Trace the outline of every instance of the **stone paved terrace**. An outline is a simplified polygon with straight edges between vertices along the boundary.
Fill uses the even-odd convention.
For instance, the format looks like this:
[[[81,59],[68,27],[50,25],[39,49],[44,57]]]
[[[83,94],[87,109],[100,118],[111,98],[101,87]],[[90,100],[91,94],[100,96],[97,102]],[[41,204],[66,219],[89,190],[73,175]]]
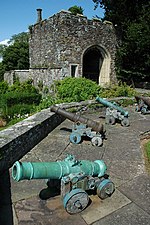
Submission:
[[[92,146],[90,141],[85,140],[80,144],[75,145],[69,142],[69,133],[67,129],[72,127],[72,122],[68,120],[65,120],[27,154],[20,161],[55,161],[59,159],[64,159],[67,153],[73,154],[79,159],[86,159],[90,160],[103,159],[107,165],[110,178],[115,184],[116,190],[112,196],[102,201],[96,195],[90,195],[91,203],[83,212],[75,215],[69,215],[64,208],[60,196],[56,196],[47,200],[41,200],[38,195],[41,189],[46,187],[45,180],[36,180],[15,182],[15,181],[11,179],[11,190],[13,205],[14,225],[68,225],[92,225],[136,225],[150,225],[150,175],[147,171],[145,164],[143,150],[141,144],[141,139],[150,132],[150,115],[145,115],[135,112],[134,107],[128,107],[130,124],[130,127],[122,127],[118,122],[114,125],[105,125],[106,129],[106,139],[104,142],[102,147],[96,147]],[[104,112],[87,113],[84,116],[104,123]]]

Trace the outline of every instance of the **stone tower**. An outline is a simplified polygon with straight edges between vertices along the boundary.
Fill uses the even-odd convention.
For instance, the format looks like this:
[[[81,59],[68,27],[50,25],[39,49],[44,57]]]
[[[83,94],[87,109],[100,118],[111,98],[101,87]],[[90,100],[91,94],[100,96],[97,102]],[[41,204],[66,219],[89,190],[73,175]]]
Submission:
[[[107,83],[114,82],[116,81],[115,68],[115,58],[117,42],[115,31],[113,24],[107,21],[103,22],[97,19],[88,20],[86,16],[80,15],[73,15],[71,12],[62,10],[62,11],[45,20],[42,20],[42,17],[39,13],[41,13],[41,9],[38,9],[38,14],[38,19],[36,24],[30,27],[30,40],[29,45],[30,65],[31,69],[35,70],[39,69],[43,69],[46,73],[50,80],[53,79],[62,79],[67,76],[74,77],[85,77],[97,82],[98,84],[103,85]]]
[[[74,15],[69,11],[65,11],[63,10],[47,19],[42,20],[42,9],[37,9],[37,23],[29,27],[30,36],[29,41],[30,70],[16,71],[10,75],[10,73],[5,75],[6,80],[10,79],[9,83],[13,83],[13,76],[19,77],[20,81],[22,81],[32,78],[35,86],[41,85],[48,87],[52,84],[54,80],[60,80],[67,76],[72,77],[84,77],[92,80],[103,86],[110,83],[116,83],[115,64],[115,60],[117,41],[115,30],[111,22],[107,21],[103,22],[97,19],[88,20],[84,15]]]

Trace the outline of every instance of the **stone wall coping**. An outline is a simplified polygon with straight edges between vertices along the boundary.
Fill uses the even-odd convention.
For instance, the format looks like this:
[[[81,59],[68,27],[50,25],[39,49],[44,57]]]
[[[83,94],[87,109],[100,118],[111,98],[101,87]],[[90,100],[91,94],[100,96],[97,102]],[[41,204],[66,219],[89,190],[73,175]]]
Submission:
[[[22,70],[14,70],[12,71],[19,72],[29,72],[29,69],[26,69]]]
[[[17,135],[23,135],[21,134],[25,133],[37,125],[41,123],[48,118],[54,113],[50,112],[50,109],[44,109],[46,110],[42,110],[42,111],[35,114],[15,124],[10,127],[7,128],[1,131],[0,132],[0,148],[4,147],[2,146],[7,144],[17,137],[19,136]]]
[[[73,16],[73,17],[77,17],[85,19],[88,21],[97,22],[99,22],[106,25],[108,24],[113,26],[113,23],[110,21],[106,21],[108,20],[102,21],[102,20],[97,18],[93,18],[91,19],[87,18],[87,16],[80,14],[75,15],[70,12],[70,11],[62,9],[63,10],[61,10],[55,14],[52,15],[46,19],[43,20],[39,22],[32,25],[30,26],[36,27],[36,25],[41,24],[50,20],[54,17],[60,14],[64,14],[65,15],[69,14]]]

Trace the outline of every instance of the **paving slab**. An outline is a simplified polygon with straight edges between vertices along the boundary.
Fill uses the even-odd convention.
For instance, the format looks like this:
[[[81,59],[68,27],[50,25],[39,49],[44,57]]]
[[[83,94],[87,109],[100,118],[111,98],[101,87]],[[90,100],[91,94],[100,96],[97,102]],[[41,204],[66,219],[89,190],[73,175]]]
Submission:
[[[88,208],[81,213],[82,217],[83,217],[87,224],[91,224],[96,221],[101,219],[106,216],[128,204],[131,202],[127,197],[123,195],[120,191],[116,190],[112,196],[111,197],[104,200],[99,199],[97,195],[93,196],[91,196],[92,203],[91,204]]]
[[[92,224],[95,225],[149,225],[150,223],[150,215],[148,214],[143,210],[135,204],[133,203],[130,204],[125,206],[116,211],[109,215],[94,223]]]
[[[134,178],[134,179],[119,187],[119,190],[124,194],[136,204],[150,215],[150,175],[148,174],[143,174]]]
[[[115,178],[122,180],[123,183],[131,180],[136,176],[140,174],[143,174],[145,170],[145,168],[142,162],[140,163],[136,163],[135,161],[131,161],[131,160],[127,162],[128,161],[118,161],[120,160],[116,161],[114,161],[116,160],[112,161],[109,168],[110,174],[111,175],[113,174]]]
[[[68,214],[65,210],[63,206],[61,201],[60,196],[55,197],[47,201],[41,200],[36,196],[34,196],[34,197],[20,201],[15,204],[15,209],[17,213],[18,220],[18,224],[21,225],[56,225],[60,224],[65,225],[71,225],[69,224],[75,225],[79,224],[82,225],[86,225],[85,221],[82,218],[79,214],[73,215]]]
[[[33,181],[25,180],[17,182],[15,181],[11,178],[11,183],[12,197],[12,201],[15,202],[19,201],[20,200],[28,198],[32,196],[34,196],[38,194],[39,194],[42,189],[48,187],[46,186],[46,182],[43,178],[43,180],[31,180]]]
[[[139,138],[135,132],[129,133],[128,131],[124,132],[120,131],[122,130],[118,128],[119,136],[117,132],[109,132],[108,140],[110,141],[106,142],[105,149],[104,159],[106,160],[107,158],[113,160],[118,161],[116,160],[131,161],[137,161],[141,162],[142,160],[142,151],[140,146],[140,142]]]

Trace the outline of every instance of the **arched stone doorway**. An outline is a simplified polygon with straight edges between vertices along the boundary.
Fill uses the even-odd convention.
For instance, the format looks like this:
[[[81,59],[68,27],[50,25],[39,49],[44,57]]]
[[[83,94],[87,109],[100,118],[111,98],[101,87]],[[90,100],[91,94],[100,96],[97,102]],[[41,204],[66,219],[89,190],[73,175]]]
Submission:
[[[105,84],[110,82],[110,56],[105,49],[100,46],[96,45],[95,45],[86,49],[83,55],[82,62],[83,67],[82,68],[82,76],[88,79],[95,81],[96,83],[101,85],[104,86]]]

